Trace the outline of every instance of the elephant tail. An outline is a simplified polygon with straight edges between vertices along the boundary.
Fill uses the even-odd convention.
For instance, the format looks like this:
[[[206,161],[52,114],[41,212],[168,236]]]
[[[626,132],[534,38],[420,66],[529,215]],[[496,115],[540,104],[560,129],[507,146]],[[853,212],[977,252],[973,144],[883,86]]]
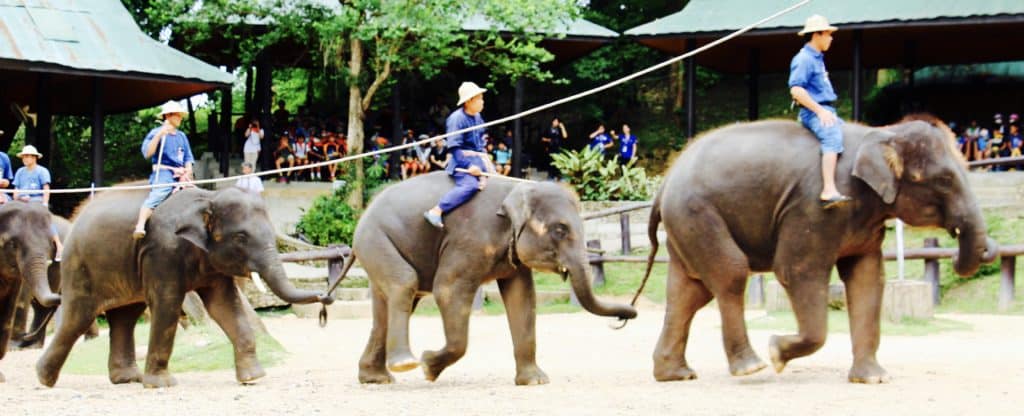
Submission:
[[[653,200],[649,218],[648,233],[651,248],[647,261],[646,271],[640,285],[630,303],[631,306],[635,307],[637,302],[645,287],[651,273],[656,255],[659,248],[659,244],[657,234],[658,229],[661,222],[660,201],[664,186],[663,184]],[[628,320],[622,320],[621,326],[613,326],[614,330],[623,328]]]

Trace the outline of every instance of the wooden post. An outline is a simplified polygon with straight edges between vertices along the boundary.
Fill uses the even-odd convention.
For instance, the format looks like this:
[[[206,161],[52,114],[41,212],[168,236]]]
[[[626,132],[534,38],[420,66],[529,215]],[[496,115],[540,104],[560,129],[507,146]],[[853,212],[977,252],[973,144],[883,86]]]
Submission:
[[[102,92],[103,84],[101,79],[97,77],[93,81],[93,109],[91,134],[92,156],[92,181],[97,186],[103,186],[104,145],[104,116],[102,103],[103,99]]]
[[[219,119],[222,138],[222,142],[220,170],[225,177],[230,175],[230,161],[231,143],[234,138],[232,129],[233,125],[231,121],[232,115],[232,92],[230,87],[221,88],[221,113]],[[258,170],[258,166],[254,166],[254,171]]]
[[[938,305],[941,301],[939,263],[938,259],[925,259],[924,280],[932,285],[932,296],[934,305]],[[924,248],[931,248],[938,247],[938,242],[937,238],[926,238],[924,241]]]
[[[628,212],[624,212],[620,214],[621,251],[622,255],[629,255],[631,252],[630,220]]]
[[[1001,259],[1001,282],[999,300],[999,310],[1004,311],[1008,310],[1014,301],[1015,279],[1015,274],[1016,256],[1003,256]]]
[[[512,167],[511,176],[518,177],[522,177],[522,148],[523,128],[521,118],[518,118],[513,121]],[[522,77],[515,81],[515,90],[513,108],[513,113],[517,114],[522,112],[524,91],[525,87],[525,81]]]
[[[695,100],[696,78],[696,68],[695,57],[691,57],[685,60],[685,75],[686,115],[687,122],[686,133],[687,139],[693,138],[696,133],[696,115]],[[690,38],[686,40],[686,49],[688,52],[696,49],[696,39]]]
[[[591,265],[594,278],[593,282],[594,286],[602,286],[606,283],[603,262],[592,263]],[[600,240],[591,240],[586,242],[586,247],[589,249],[594,249],[601,250],[601,245]],[[603,253],[589,253],[588,256],[591,259],[603,257]]]

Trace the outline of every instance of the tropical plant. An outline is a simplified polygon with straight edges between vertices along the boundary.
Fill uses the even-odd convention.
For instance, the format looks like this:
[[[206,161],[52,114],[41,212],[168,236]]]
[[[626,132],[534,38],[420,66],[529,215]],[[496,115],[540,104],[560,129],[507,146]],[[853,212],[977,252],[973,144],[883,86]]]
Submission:
[[[565,150],[560,153],[552,155],[553,164],[562,173],[562,178],[572,186],[582,200],[589,201],[614,200],[648,200],[657,188],[660,178],[648,178],[643,168],[634,166],[634,160],[621,166],[616,157],[607,160],[600,151],[588,147],[578,151]]]

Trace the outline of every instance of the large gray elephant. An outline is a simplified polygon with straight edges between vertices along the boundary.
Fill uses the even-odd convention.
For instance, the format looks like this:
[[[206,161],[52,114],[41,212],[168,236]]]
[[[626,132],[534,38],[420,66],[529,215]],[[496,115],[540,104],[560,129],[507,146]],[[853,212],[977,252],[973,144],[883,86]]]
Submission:
[[[112,191],[99,195],[82,209],[67,240],[61,270],[61,314],[54,337],[37,364],[37,375],[42,385],[53,386],[73,344],[87,329],[97,314],[105,312],[110,328],[109,378],[114,383],[142,382],[146,387],[165,387],[177,384],[167,367],[185,293],[193,289],[200,295],[211,316],[225,332],[234,346],[236,377],[239,382],[250,382],[265,375],[256,357],[254,334],[247,320],[232,276],[247,276],[255,270],[277,296],[289,303],[331,302],[331,298],[314,292],[298,290],[288,281],[276,250],[276,239],[263,200],[233,187],[215,192],[198,189],[187,189],[174,194],[158,207],[147,225],[147,236],[141,240],[133,240],[132,232],[138,210],[147,195],[145,191]],[[133,330],[139,317],[148,305],[151,314],[150,335],[144,375],[136,366]]]
[[[602,303],[591,292],[589,267],[577,198],[561,186],[549,183],[517,184],[507,180],[494,179],[469,202],[446,215],[444,231],[436,229],[423,220],[422,213],[431,207],[454,185],[446,174],[439,172],[413,178],[387,188],[371,204],[361,218],[354,235],[353,252],[367,272],[372,287],[373,327],[365,351],[360,361],[359,380],[363,383],[389,383],[395,381],[389,371],[409,371],[421,365],[427,380],[435,380],[445,368],[463,356],[467,347],[469,318],[475,293],[483,283],[497,279],[511,331],[517,370],[515,381],[518,385],[543,384],[549,380],[535,362],[535,295],[532,269],[557,272],[571,281],[573,290],[584,309],[598,315],[627,319],[635,317],[637,311],[629,306]],[[442,316],[446,340],[444,348],[423,353],[420,361],[410,352],[408,331],[409,319],[420,298],[429,292],[433,294]]]
[[[873,128],[851,123],[843,127],[845,153],[840,157],[836,175],[838,189],[855,200],[847,206],[824,211],[817,202],[822,180],[818,143],[806,129],[791,121],[765,121],[729,126],[704,135],[684,150],[673,166],[654,202],[648,232],[655,249],[658,224],[664,222],[669,256],[666,317],[653,357],[655,378],[660,381],[693,379],[697,376],[684,359],[690,324],[695,312],[714,297],[718,300],[725,349],[732,375],[752,374],[766,366],[750,347],[744,320],[744,293],[750,272],[773,272],[788,293],[799,327],[799,334],[771,337],[770,352],[775,371],[782,371],[788,361],[811,354],[823,345],[827,331],[827,297],[830,272],[835,266],[846,287],[854,359],[848,377],[851,382],[878,383],[889,379],[876,359],[884,282],[882,248],[885,220],[896,217],[913,226],[941,227],[959,238],[959,257],[953,261],[957,274],[974,274],[982,261],[991,261],[997,252],[996,243],[986,236],[986,225],[966,180],[965,163],[954,146],[949,128],[933,117],[921,117],[883,128]]]
[[[51,216],[47,209],[40,204],[13,201],[0,205],[0,360],[6,354],[13,331],[14,316],[22,286],[27,287],[38,302],[45,307],[54,307],[60,303],[60,297],[53,292],[49,283],[47,269],[54,250],[51,235]],[[0,382],[4,376],[0,373]]]

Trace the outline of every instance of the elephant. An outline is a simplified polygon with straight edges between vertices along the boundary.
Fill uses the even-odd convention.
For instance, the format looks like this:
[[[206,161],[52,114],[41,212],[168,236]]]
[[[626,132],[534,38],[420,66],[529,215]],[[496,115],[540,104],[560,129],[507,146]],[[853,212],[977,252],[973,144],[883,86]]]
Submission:
[[[54,250],[51,235],[51,216],[47,208],[40,204],[11,201],[0,205],[0,265],[0,360],[5,355],[14,331],[13,325],[15,312],[23,285],[27,287],[34,298],[44,307],[56,307],[60,302],[60,297],[52,291],[48,277],[48,265]],[[5,378],[0,373],[0,382]]]
[[[855,200],[847,206],[824,211],[817,202],[822,180],[818,143],[808,130],[795,122],[780,120],[740,123],[709,132],[685,148],[671,168],[653,202],[648,231],[652,246],[647,275],[658,247],[657,232],[661,222],[667,235],[668,264],[666,317],[653,356],[656,381],[690,380],[697,377],[684,356],[694,313],[716,297],[722,321],[723,343],[732,376],[752,374],[767,366],[751,349],[744,320],[744,293],[750,272],[773,272],[789,297],[798,325],[798,334],[771,337],[769,345],[770,356],[775,372],[781,372],[790,360],[812,354],[824,344],[827,331],[827,291],[832,267],[836,267],[846,289],[854,361],[847,375],[850,382],[875,384],[891,380],[876,358],[884,284],[882,247],[885,221],[895,217],[914,227],[941,227],[958,239],[959,249],[953,265],[960,275],[974,274],[982,261],[991,262],[998,251],[997,243],[987,237],[985,221],[967,182],[966,164],[954,146],[953,135],[946,125],[931,115],[919,115],[885,127],[875,128],[853,123],[843,125],[844,149],[835,174],[839,191]]]
[[[546,384],[549,378],[535,363],[535,316],[536,302],[532,269],[554,272],[571,281],[574,293],[584,309],[594,314],[629,319],[637,315],[631,306],[605,303],[595,298],[591,290],[591,278],[577,198],[569,191],[553,183],[516,183],[496,177],[467,203],[446,215],[444,230],[436,229],[424,220],[422,213],[434,205],[454,184],[443,171],[415,177],[388,187],[373,200],[360,219],[353,236],[353,256],[346,264],[346,270],[358,257],[370,280],[373,325],[368,342],[359,363],[359,382],[364,383],[391,383],[395,380],[390,372],[408,371],[422,365],[426,380],[434,381],[444,369],[463,357],[467,347],[469,318],[475,293],[484,282],[496,280],[505,306],[513,342],[517,385]],[[408,329],[410,316],[420,299],[428,293],[432,293],[442,316],[446,342],[442,349],[424,352],[420,361],[410,352]]]
[[[109,380],[115,384],[140,382],[146,387],[168,387],[177,383],[167,369],[184,295],[192,289],[199,294],[211,317],[224,331],[234,346],[236,378],[240,383],[249,383],[266,375],[255,355],[255,336],[246,318],[233,276],[249,276],[255,270],[277,296],[289,303],[331,303],[334,299],[318,293],[296,289],[287,279],[276,249],[276,237],[262,199],[232,187],[217,191],[190,188],[176,192],[158,207],[146,225],[147,235],[141,240],[132,239],[132,232],[138,210],[148,192],[112,190],[98,195],[81,209],[68,236],[61,268],[61,311],[54,338],[38,361],[36,371],[41,384],[52,387],[73,345],[99,313],[105,312],[110,328]],[[140,374],[135,358],[134,326],[148,305],[151,317],[149,341],[144,374]]]

